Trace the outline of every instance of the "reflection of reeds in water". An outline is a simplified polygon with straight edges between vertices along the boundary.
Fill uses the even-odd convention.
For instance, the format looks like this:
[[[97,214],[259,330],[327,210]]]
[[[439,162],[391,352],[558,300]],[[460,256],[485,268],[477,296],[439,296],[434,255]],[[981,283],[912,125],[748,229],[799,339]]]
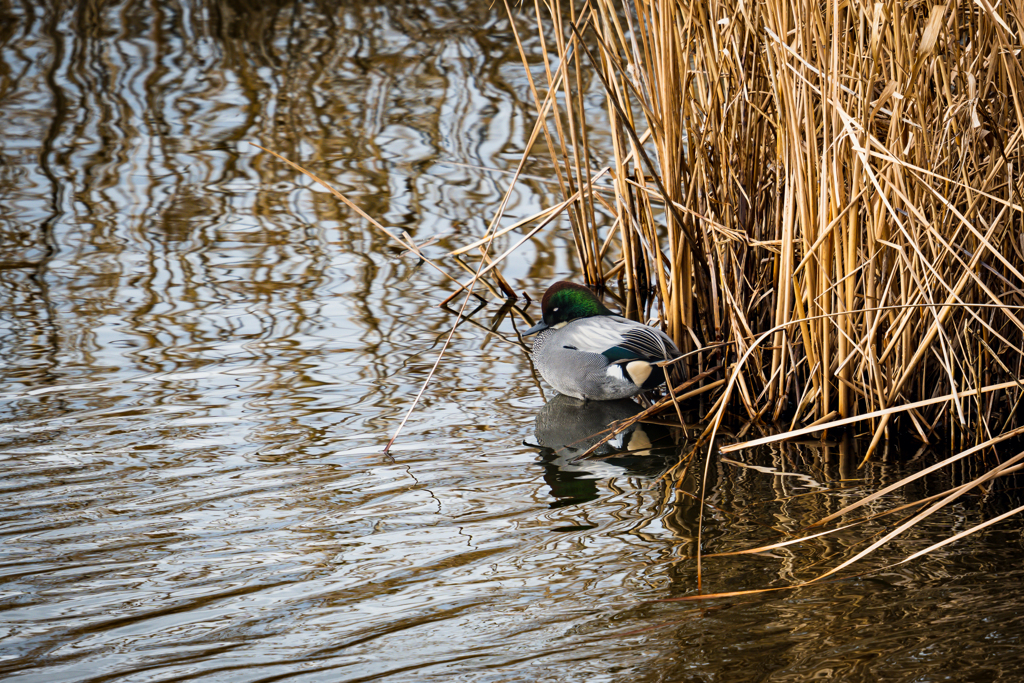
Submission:
[[[992,445],[1019,425],[1024,267],[1019,176],[1024,110],[1019,34],[1024,26],[1017,5],[961,2],[948,4],[743,2],[732,0],[680,3],[670,0],[596,0],[574,6],[536,4],[540,30],[552,57],[536,87],[537,111],[546,115],[544,136],[566,198],[578,194],[569,210],[584,278],[594,285],[617,279],[627,293],[630,311],[641,310],[651,291],[667,331],[692,358],[691,376],[719,362],[724,368],[701,382],[726,380],[710,415],[715,426],[730,409],[795,430],[860,421],[873,436],[865,460],[893,428],[931,442],[947,438]],[[596,160],[587,138],[587,106],[593,107],[595,90],[604,94],[615,158]],[[607,162],[615,198],[591,190],[590,179]],[[603,212],[612,218],[610,230],[594,217]],[[554,90],[558,106],[546,109]]]
[[[202,365],[193,348],[215,339],[264,340],[304,333],[321,323],[319,303],[327,289],[344,291],[366,352],[380,361],[360,364],[360,374],[401,403],[407,390],[382,369],[408,354],[410,337],[428,343],[448,325],[445,315],[409,317],[409,301],[423,300],[424,280],[416,280],[413,259],[386,260],[385,237],[341,209],[332,196],[294,185],[296,174],[245,144],[254,140],[304,161],[350,193],[375,217],[418,238],[481,229],[463,208],[493,202],[493,181],[472,169],[447,167],[447,159],[494,167],[494,157],[517,147],[520,131],[502,117],[521,118],[512,83],[501,78],[501,65],[519,61],[515,46],[502,43],[489,28],[504,19],[485,5],[347,2],[214,0],[171,5],[125,0],[111,3],[7,3],[0,10],[0,65],[9,76],[0,99],[0,117],[5,120],[0,192],[7,199],[0,225],[0,265],[9,286],[0,291],[0,343],[9,355],[31,356],[40,339],[50,348],[34,362],[25,382],[52,381],[53,359],[73,347],[87,369],[102,364],[93,351],[107,344],[94,336],[109,308],[78,304],[90,298],[73,297],[67,308],[53,310],[68,280],[100,301],[117,301],[126,323],[120,328],[143,350],[121,368],[157,372]],[[510,205],[515,213],[532,212],[537,201],[524,191]],[[224,306],[225,315],[191,315],[212,300]],[[281,378],[292,378],[298,363],[282,361]],[[170,347],[166,364],[148,349]],[[8,311],[18,308],[18,324],[6,325]],[[47,272],[56,253],[62,273]],[[487,358],[485,374],[499,366]]]

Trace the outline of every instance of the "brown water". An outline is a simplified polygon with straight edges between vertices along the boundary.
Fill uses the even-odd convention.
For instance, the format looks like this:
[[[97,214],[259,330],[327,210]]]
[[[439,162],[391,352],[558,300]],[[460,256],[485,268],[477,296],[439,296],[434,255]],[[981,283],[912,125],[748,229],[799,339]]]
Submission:
[[[508,178],[492,171],[514,169],[532,123],[527,84],[505,17],[487,2],[388,3],[96,2],[34,4],[16,1],[0,5],[0,674],[10,681],[804,681],[1024,681],[1023,547],[1020,522],[1006,522],[913,563],[879,569],[992,515],[1009,493],[964,499],[859,567],[874,573],[800,590],[691,603],[663,601],[697,593],[698,493],[706,485],[702,551],[721,553],[785,539],[816,519],[936,457],[892,447],[860,471],[858,443],[788,445],[711,461],[687,460],[686,433],[650,426],[624,439],[640,452],[579,462],[563,447],[630,406],[583,411],[537,384],[523,350],[486,331],[502,303],[493,297],[456,335],[447,358],[388,459],[380,453],[431,366],[455,315],[436,306],[452,291],[441,276],[407,256],[324,192],[247,143],[256,142],[309,165],[395,231],[442,239],[426,251],[435,258],[482,235]],[[813,542],[761,555],[704,558],[703,590],[715,592],[786,585],[821,574],[900,519],[897,514]],[[564,225],[518,251],[503,271],[515,288],[537,297],[553,279],[578,276]],[[510,221],[556,202],[555,189],[527,178],[512,197]],[[951,471],[874,504],[875,512],[939,491],[964,473]],[[594,89],[593,119],[600,128],[601,99]],[[503,318],[497,332],[512,337],[511,321]],[[529,174],[549,175],[541,158]]]

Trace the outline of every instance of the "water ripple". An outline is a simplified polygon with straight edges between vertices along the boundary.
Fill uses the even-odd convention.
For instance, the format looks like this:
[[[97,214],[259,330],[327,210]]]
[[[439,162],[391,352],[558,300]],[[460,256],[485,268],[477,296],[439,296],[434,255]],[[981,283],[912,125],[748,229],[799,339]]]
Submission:
[[[979,520],[1014,492],[996,488],[930,519],[863,567],[878,573],[789,593],[692,605],[664,600],[695,594],[699,511],[703,591],[740,591],[809,579],[886,529],[889,519],[766,555],[706,556],[791,538],[815,520],[900,475],[900,466],[884,460],[857,470],[857,442],[786,445],[704,465],[689,461],[685,435],[656,424],[587,460],[571,447],[582,434],[559,422],[522,349],[482,330],[516,336],[493,301],[463,325],[388,457],[381,452],[422,386],[456,317],[438,306],[452,286],[306,180],[248,144],[255,141],[310,166],[395,232],[439,239],[426,251],[464,278],[445,253],[483,236],[507,179],[529,137],[535,112],[518,49],[503,15],[488,3],[138,2],[28,4],[17,0],[0,8],[0,59],[3,66],[0,263],[0,676],[9,681],[449,681],[880,680],[939,680],[961,671],[986,681],[1019,679],[1024,628],[1012,590],[1024,552],[1019,527],[1003,524],[908,566],[882,567]],[[543,232],[505,264],[504,275],[517,291],[536,292],[577,272],[568,224]],[[556,203],[551,164],[538,155],[510,197],[509,221]],[[878,513],[954,483],[958,473],[943,473],[871,506]],[[542,83],[541,46],[526,15],[518,26],[533,74]],[[601,135],[603,107],[587,112],[593,149],[610,157],[613,141]],[[494,246],[503,250],[520,237],[510,233]],[[590,98],[602,85],[583,76]]]

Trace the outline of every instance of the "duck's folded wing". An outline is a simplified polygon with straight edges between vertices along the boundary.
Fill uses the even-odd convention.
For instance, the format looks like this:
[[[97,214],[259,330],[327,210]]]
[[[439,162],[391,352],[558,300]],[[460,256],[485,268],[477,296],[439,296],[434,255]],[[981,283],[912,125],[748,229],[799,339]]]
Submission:
[[[559,337],[561,343],[576,350],[605,355],[609,360],[644,359],[665,359],[677,357],[679,353],[671,339],[659,331],[619,317],[605,316],[595,316],[572,323],[563,329]]]
[[[644,326],[632,327],[623,334],[623,339],[616,347],[634,353],[640,358],[647,360],[660,360],[678,357],[680,353],[670,338],[658,330]]]

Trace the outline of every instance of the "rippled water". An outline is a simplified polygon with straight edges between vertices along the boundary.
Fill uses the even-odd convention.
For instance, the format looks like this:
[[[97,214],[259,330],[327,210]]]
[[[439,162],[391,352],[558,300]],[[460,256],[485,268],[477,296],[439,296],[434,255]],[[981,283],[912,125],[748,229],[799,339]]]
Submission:
[[[308,165],[397,233],[440,238],[426,253],[438,258],[482,235],[514,166],[533,122],[522,65],[501,8],[474,1],[387,4],[207,2],[6,3],[0,13],[0,675],[14,681],[553,681],[1024,680],[1021,527],[1011,520],[910,564],[881,568],[990,516],[1006,492],[964,499],[859,567],[868,574],[803,589],[694,603],[669,601],[698,592],[697,544],[701,486],[706,486],[701,550],[709,555],[784,540],[826,514],[935,457],[893,447],[862,470],[856,441],[791,445],[705,461],[687,448],[687,431],[647,424],[585,462],[575,458],[598,427],[637,408],[619,404],[585,411],[539,384],[495,296],[464,325],[388,459],[380,453],[429,371],[455,315],[437,306],[452,290],[445,278],[411,258],[323,191],[247,143],[256,142]],[[819,575],[901,519],[898,513],[813,542],[764,554],[704,558],[700,571],[705,593],[782,586]],[[569,232],[550,229],[511,258],[503,272],[513,287],[537,297],[553,279],[577,277]],[[511,199],[510,221],[558,201],[540,155]],[[959,475],[952,471],[876,503],[876,512],[940,491]]]

